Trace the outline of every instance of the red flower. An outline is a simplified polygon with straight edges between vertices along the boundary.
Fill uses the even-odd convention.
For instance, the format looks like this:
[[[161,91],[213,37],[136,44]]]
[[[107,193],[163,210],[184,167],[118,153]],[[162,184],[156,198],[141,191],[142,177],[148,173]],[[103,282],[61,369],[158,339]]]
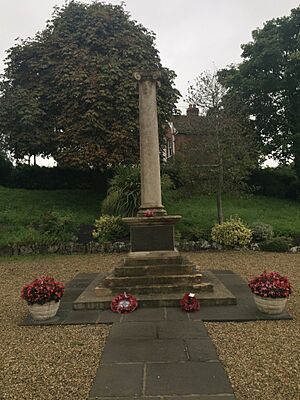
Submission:
[[[36,279],[29,284],[23,286],[21,294],[21,298],[27,301],[28,305],[37,304],[44,304],[51,301],[58,301],[62,298],[64,291],[64,285],[58,281],[54,281],[53,277],[47,276],[43,276]]]
[[[277,272],[271,271],[273,272],[267,273],[265,270],[262,274],[249,280],[248,285],[253,293],[257,295],[262,297],[279,298],[289,297],[292,292],[290,284],[287,277],[282,276]]]
[[[111,309],[113,312],[120,313],[129,313],[133,311],[138,307],[138,303],[136,298],[132,295],[125,292],[122,294],[118,294],[120,295],[115,296],[111,303]]]
[[[153,217],[154,215],[154,211],[151,210],[147,210],[144,212],[144,216],[147,217]]]

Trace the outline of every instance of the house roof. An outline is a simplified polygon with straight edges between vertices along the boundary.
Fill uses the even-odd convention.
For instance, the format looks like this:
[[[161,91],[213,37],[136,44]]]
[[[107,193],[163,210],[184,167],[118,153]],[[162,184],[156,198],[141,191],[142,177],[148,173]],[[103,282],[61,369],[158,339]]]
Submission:
[[[196,135],[202,132],[203,132],[204,127],[204,123],[203,119],[204,117],[196,115],[176,115],[171,118],[171,120],[177,132],[177,134],[192,135]]]

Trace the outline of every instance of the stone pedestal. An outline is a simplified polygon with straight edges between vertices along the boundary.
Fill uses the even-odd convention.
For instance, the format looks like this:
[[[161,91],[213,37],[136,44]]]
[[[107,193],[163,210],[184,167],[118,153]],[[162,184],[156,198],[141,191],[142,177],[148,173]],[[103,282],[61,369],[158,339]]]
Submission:
[[[156,216],[154,217],[147,217],[125,218],[123,220],[130,228],[130,236],[131,250],[132,252],[149,251],[175,251],[174,228],[175,224],[181,219],[181,216]]]

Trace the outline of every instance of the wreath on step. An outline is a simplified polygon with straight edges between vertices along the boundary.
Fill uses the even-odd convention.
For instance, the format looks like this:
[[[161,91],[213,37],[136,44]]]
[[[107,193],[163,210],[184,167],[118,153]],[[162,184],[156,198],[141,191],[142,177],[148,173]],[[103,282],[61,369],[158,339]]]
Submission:
[[[118,294],[120,295],[115,296],[111,303],[111,310],[116,313],[129,313],[135,311],[138,306],[138,302],[135,296],[128,294],[125,292],[122,294]]]
[[[183,297],[180,301],[180,305],[182,309],[183,310],[187,312],[196,311],[198,311],[200,308],[200,304],[195,295],[196,294],[190,293],[185,293]]]

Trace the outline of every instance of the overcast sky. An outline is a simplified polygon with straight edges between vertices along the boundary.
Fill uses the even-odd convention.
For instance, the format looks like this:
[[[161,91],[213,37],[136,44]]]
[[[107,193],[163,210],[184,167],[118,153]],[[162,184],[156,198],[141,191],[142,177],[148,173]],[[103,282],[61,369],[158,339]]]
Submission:
[[[289,14],[291,9],[299,6],[300,0],[139,0],[126,0],[126,8],[134,19],[141,23],[147,28],[154,31],[157,35],[156,44],[161,56],[163,65],[174,70],[177,74],[176,86],[185,98],[188,85],[201,71],[217,69],[240,61],[241,50],[240,45],[251,41],[251,32],[258,27],[262,27],[264,22],[270,19]],[[50,19],[54,5],[64,5],[65,0],[0,0],[0,73],[3,72],[4,65],[5,51],[14,45],[16,37],[22,38],[33,37],[37,31],[42,30],[45,26],[46,20]],[[121,1],[103,1],[117,4]],[[92,3],[92,0],[83,0],[84,3]]]

